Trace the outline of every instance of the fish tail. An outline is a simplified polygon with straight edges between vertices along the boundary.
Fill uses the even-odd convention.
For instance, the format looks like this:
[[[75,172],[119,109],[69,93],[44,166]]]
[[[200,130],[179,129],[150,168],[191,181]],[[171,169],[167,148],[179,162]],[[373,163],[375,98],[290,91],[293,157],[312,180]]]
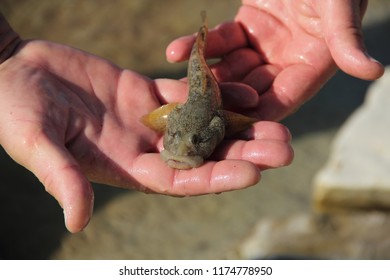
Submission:
[[[207,14],[205,10],[201,10],[202,25],[199,30],[198,33],[196,41],[200,51],[204,52],[206,45],[206,41],[208,33],[207,18]]]
[[[207,28],[207,14],[206,10],[202,10],[201,13],[201,15],[203,26],[206,26]]]

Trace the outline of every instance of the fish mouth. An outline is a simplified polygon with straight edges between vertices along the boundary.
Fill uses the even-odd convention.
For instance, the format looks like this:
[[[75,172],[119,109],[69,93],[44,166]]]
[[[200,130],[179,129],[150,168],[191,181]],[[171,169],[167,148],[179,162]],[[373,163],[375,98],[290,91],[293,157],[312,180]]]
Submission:
[[[176,155],[171,152],[167,150],[163,150],[162,152],[161,150],[161,158],[166,162],[169,167],[177,169],[189,169],[198,167],[202,164],[204,160],[201,156],[187,156],[189,155],[184,156]]]

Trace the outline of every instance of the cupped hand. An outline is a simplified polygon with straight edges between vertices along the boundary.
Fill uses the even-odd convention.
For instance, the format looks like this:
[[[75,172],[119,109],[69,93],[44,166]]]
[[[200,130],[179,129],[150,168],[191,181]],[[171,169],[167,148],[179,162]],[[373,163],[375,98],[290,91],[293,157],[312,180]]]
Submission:
[[[130,189],[176,196],[195,195],[220,192],[248,187],[260,180],[260,170],[287,165],[292,159],[289,134],[286,128],[277,123],[261,122],[255,124],[253,130],[241,135],[243,140],[229,140],[215,153],[213,160],[196,169],[185,171],[170,169],[160,158],[158,153],[162,148],[161,137],[140,123],[140,117],[166,102],[183,102],[186,98],[186,82],[164,79],[152,80],[131,71],[121,69],[105,60],[69,47],[43,41],[21,42],[16,53],[0,65],[0,143],[11,157],[36,175],[50,194],[54,196],[63,208],[67,227],[72,233],[82,230],[88,222],[93,209],[93,193],[89,180]],[[237,89],[242,92],[242,100],[256,98],[251,89],[232,84],[223,86],[227,93]]]
[[[383,66],[368,55],[364,46],[361,25],[361,21],[367,6],[367,0],[348,0],[344,1],[332,0],[282,0],[278,1],[258,0],[243,0],[243,4],[236,16],[235,21],[222,24],[211,31],[209,35],[207,50],[207,57],[218,57],[222,60],[211,68],[220,82],[229,81],[241,82],[249,85],[258,92],[259,96],[257,102],[252,104],[252,109],[259,118],[269,120],[279,120],[295,111],[303,103],[315,94],[326,81],[334,74],[338,67],[347,73],[358,78],[370,80],[379,78],[384,72]],[[195,36],[185,36],[174,41],[167,47],[167,57],[169,61],[175,62],[187,59]]]

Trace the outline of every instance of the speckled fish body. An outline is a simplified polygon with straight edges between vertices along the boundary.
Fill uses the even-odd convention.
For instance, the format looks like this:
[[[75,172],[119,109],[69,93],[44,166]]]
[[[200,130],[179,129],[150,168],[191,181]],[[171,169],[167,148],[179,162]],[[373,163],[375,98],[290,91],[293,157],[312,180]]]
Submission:
[[[216,147],[223,139],[227,130],[238,131],[242,130],[246,128],[256,120],[235,113],[224,111],[222,102],[221,93],[217,81],[208,66],[205,59],[205,52],[208,29],[206,23],[206,17],[205,12],[202,13],[203,23],[198,33],[194,44],[191,53],[188,66],[188,78],[189,92],[187,101],[183,104],[165,105],[157,109],[143,118],[144,124],[160,132],[164,131],[164,149],[161,153],[161,157],[170,167],[180,169],[188,169],[198,167],[212,154]]]
[[[162,158],[166,161],[168,165],[174,168],[185,169],[197,167],[202,164],[204,159],[210,156],[219,142],[224,138],[225,132],[225,126],[223,118],[221,93],[217,82],[207,64],[204,55],[206,44],[208,30],[206,24],[206,20],[205,13],[202,13],[203,20],[203,24],[199,31],[192,49],[188,66],[188,77],[189,95],[186,103],[178,106],[168,115],[167,129],[164,136],[164,149],[161,154]]]

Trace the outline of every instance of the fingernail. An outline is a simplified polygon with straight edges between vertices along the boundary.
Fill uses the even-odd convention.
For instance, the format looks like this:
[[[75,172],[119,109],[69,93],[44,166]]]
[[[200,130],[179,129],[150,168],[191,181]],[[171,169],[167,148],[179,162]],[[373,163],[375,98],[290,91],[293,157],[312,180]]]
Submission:
[[[372,57],[368,52],[364,52],[365,56],[370,60],[373,62],[381,64],[378,60]]]
[[[94,193],[92,192],[90,204],[90,206],[88,218],[85,224],[86,225],[88,224],[92,216],[94,207]]]
[[[68,215],[66,210],[64,209],[63,208],[64,221],[65,225],[68,230],[69,232],[70,230],[68,226]]]

